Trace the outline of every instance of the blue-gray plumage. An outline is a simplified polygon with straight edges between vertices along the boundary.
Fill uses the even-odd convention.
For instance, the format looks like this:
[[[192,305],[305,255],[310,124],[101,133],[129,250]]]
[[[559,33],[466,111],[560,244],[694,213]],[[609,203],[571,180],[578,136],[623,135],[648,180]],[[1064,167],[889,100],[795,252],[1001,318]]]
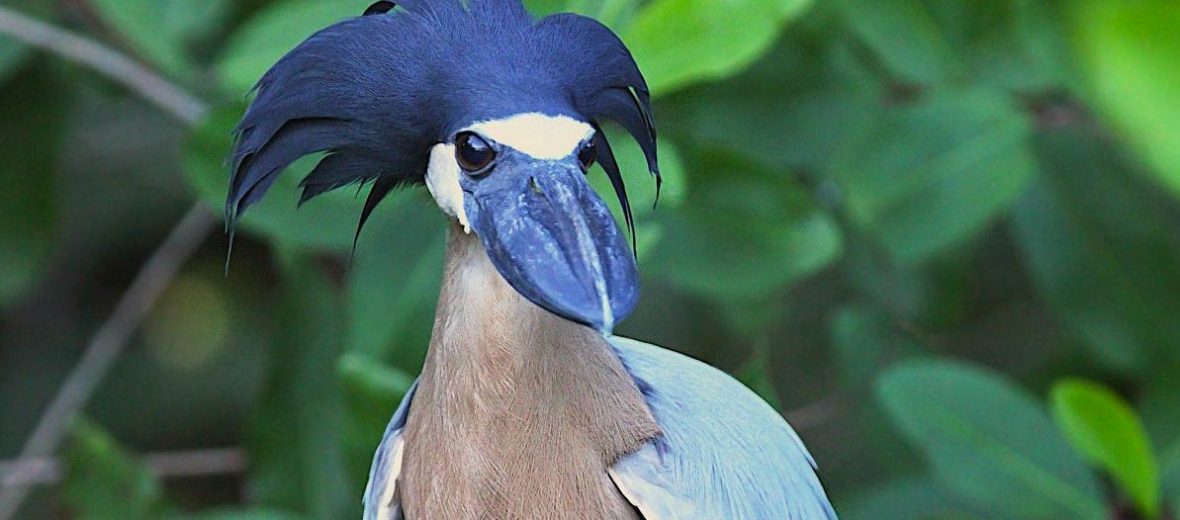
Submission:
[[[280,60],[259,82],[257,94],[238,129],[226,210],[230,228],[245,209],[259,200],[291,161],[320,151],[326,156],[303,181],[301,203],[321,193],[350,184],[372,184],[357,231],[387,193],[398,186],[425,185],[450,224],[442,290],[424,370],[395,413],[374,459],[364,499],[366,520],[439,518],[784,519],[835,519],[804,444],[777,413],[748,389],[718,370],[668,350],[611,335],[614,325],[632,311],[639,294],[634,256],[608,209],[584,178],[593,162],[602,165],[623,207],[627,228],[633,228],[624,182],[600,123],[616,121],[639,143],[658,182],[656,139],[646,84],[627,48],[608,28],[588,18],[567,13],[534,20],[517,0],[411,0],[375,3],[362,17],[345,20],[317,33]]]

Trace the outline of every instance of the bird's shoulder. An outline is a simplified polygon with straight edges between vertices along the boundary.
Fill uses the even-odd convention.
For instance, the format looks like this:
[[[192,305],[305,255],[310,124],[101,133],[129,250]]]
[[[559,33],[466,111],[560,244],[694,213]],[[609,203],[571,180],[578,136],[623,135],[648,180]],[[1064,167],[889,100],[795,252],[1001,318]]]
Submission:
[[[778,413],[753,392],[724,372],[682,354],[630,339],[615,337],[610,341],[630,374],[634,377],[664,434],[615,463],[609,473],[625,496],[644,514],[646,520],[729,518],[754,519],[832,519],[837,518],[815,473],[815,464],[798,436]]]

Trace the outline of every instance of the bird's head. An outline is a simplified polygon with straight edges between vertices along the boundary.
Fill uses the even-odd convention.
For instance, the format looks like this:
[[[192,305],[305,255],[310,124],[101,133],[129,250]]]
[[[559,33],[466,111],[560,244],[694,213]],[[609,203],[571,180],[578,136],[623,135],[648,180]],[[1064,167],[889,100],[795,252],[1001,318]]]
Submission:
[[[424,184],[442,211],[480,239],[493,265],[516,291],[548,311],[607,333],[633,309],[639,292],[634,257],[607,207],[584,178],[591,165],[597,161],[609,177],[631,228],[630,210],[619,168],[600,123],[609,119],[621,125],[640,145],[657,180],[656,142],[647,86],[627,48],[608,28],[589,18],[565,13],[534,21],[518,0],[406,0],[374,4],[365,15],[337,23],[310,37],[275,64],[259,82],[255,98],[238,127],[226,212],[230,227],[247,207],[260,200],[279,174],[294,161],[308,154],[324,153],[323,159],[302,182],[302,201],[345,185],[373,183],[361,213],[358,233],[375,206],[395,187]]]

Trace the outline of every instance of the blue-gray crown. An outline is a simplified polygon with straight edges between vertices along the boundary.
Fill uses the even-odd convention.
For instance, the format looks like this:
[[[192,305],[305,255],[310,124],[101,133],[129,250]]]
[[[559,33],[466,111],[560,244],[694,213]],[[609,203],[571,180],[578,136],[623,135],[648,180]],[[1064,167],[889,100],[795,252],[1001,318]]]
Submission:
[[[430,147],[472,122],[531,112],[570,116],[598,127],[601,120],[615,120],[639,142],[658,184],[655,135],[647,85],[625,45],[608,28],[593,19],[573,14],[558,14],[535,21],[518,0],[405,0],[375,3],[363,16],[345,20],[316,33],[281,59],[258,83],[254,100],[237,128],[226,214],[230,229],[245,209],[260,200],[281,172],[295,160],[313,153],[327,154],[302,183],[302,202],[330,190],[352,184],[374,182],[363,208],[358,233],[374,207],[395,187],[423,182]],[[603,132],[596,135],[600,164],[608,174],[631,227],[631,213],[619,167]]]

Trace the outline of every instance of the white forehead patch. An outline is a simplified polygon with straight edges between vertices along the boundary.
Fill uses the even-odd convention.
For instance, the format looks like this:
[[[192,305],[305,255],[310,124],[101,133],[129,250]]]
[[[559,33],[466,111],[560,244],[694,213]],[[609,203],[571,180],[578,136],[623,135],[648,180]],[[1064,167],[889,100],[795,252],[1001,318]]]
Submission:
[[[427,172],[425,178],[427,187],[437,204],[444,213],[458,220],[466,233],[470,233],[470,226],[465,211],[463,193],[459,181],[460,169],[454,157],[454,144],[438,144],[431,149]]]
[[[594,132],[593,126],[566,116],[553,116],[537,113],[524,113],[502,119],[475,123],[466,129],[480,134],[502,144],[540,160],[555,160],[567,157],[575,151],[579,145],[591,137]]]

